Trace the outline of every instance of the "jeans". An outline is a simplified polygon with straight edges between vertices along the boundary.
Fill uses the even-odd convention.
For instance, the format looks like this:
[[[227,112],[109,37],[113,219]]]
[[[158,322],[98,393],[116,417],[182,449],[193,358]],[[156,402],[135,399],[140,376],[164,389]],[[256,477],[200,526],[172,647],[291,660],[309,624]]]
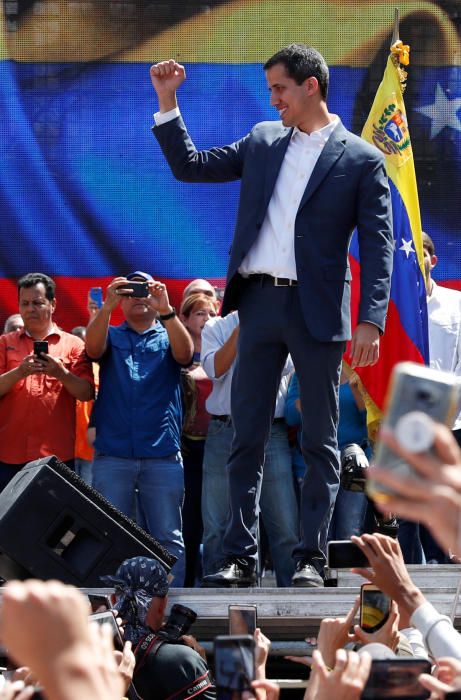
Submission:
[[[329,540],[344,540],[349,539],[353,534],[358,536],[363,533],[364,524],[367,507],[367,499],[365,493],[354,492],[344,489],[340,486],[337,495],[329,532]]]
[[[290,452],[285,425],[276,423],[272,427],[266,451],[260,501],[260,510],[268,538],[278,586],[289,586],[294,571],[293,550],[299,539],[299,516],[293,481]],[[233,427],[230,421],[226,422],[211,420],[206,441],[203,465],[202,514],[204,530],[203,543],[203,561],[204,575],[213,574],[225,556],[223,549],[223,537],[229,517],[229,491],[226,467],[230,452],[233,435]]]
[[[123,513],[130,517],[133,511],[133,501],[137,490],[137,503],[138,523],[172,554],[179,558],[172,570],[174,577],[173,586],[183,586],[185,567],[181,512],[184,495],[184,487],[183,466],[180,452],[161,458],[122,458],[96,453],[93,464],[93,487]]]
[[[75,471],[77,475],[85,481],[88,485],[92,486],[92,461],[76,457],[74,461],[75,465]]]
[[[405,563],[408,564],[426,564],[425,560],[424,553],[420,538],[419,527],[419,523],[411,522],[403,519],[399,521],[398,540],[402,550]]]

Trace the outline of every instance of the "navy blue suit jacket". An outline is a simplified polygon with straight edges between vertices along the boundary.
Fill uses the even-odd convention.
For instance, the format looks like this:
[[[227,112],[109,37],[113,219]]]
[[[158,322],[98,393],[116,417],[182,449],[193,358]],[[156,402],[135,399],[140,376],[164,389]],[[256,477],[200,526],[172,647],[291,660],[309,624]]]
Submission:
[[[377,149],[348,131],[339,123],[332,133],[317,162],[300,203],[295,222],[295,253],[299,290],[305,322],[312,336],[321,341],[342,341],[350,338],[350,271],[348,263],[348,247],[353,230],[357,226],[361,266],[359,321],[370,321],[383,332],[389,296],[393,254],[393,241],[390,194],[382,156]],[[242,181],[237,219],[231,251],[222,313],[238,308],[245,281],[237,270],[258,236],[292,132],[280,122],[264,122],[257,124],[247,136],[228,146],[198,152],[190,137],[182,119],[178,117],[162,125],[153,127],[153,131],[176,178],[183,181],[196,182],[223,182],[238,179]]]

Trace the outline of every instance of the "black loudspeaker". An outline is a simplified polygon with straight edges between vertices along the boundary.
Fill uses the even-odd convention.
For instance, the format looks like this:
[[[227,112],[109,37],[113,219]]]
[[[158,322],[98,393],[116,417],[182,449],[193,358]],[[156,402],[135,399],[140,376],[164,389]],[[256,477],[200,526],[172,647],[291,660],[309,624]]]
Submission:
[[[51,456],[33,461],[20,470],[0,494],[0,576],[7,580],[13,578],[57,579],[82,588],[101,587],[100,575],[113,574],[124,559],[136,556],[144,556],[157,559],[169,572],[176,560],[163,546],[119,511],[55,457]]]

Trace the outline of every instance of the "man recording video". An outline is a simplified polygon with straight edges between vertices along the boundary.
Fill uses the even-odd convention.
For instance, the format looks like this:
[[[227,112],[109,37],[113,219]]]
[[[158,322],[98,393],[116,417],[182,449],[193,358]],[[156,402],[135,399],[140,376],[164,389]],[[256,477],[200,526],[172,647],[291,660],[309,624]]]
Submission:
[[[192,340],[170,304],[165,284],[155,281],[149,273],[136,271],[126,277],[117,277],[108,286],[103,304],[87,327],[86,346],[88,355],[100,364],[100,385],[91,420],[96,430],[95,455],[93,466],[93,486],[117,508],[130,517],[137,489],[139,524],[179,559],[174,569],[175,583],[182,585],[184,570],[181,510],[184,492],[183,468],[180,447],[182,413],[180,391],[180,368],[191,363],[193,352]],[[111,314],[120,303],[126,321],[118,326],[110,326]]]
[[[24,328],[2,335],[0,341],[0,490],[4,488],[13,476],[27,463],[38,458],[55,454],[73,469],[75,437],[75,415],[76,399],[83,401],[93,398],[94,389],[91,363],[86,357],[83,342],[78,338],[61,330],[53,321],[56,305],[55,282],[44,273],[29,273],[18,281],[18,302]]]

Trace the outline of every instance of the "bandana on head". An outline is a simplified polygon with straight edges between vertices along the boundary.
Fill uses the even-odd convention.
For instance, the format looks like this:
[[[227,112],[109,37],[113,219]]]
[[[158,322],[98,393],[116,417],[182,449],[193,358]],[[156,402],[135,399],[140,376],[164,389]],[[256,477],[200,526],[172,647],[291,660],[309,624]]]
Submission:
[[[117,599],[115,607],[120,617],[126,622],[125,628],[125,639],[135,644],[150,631],[146,624],[147,612],[153,597],[165,597],[168,592],[168,581],[166,572],[162,565],[156,560],[139,556],[124,561],[117,570],[115,576],[104,576],[100,579],[105,583],[114,586]]]

